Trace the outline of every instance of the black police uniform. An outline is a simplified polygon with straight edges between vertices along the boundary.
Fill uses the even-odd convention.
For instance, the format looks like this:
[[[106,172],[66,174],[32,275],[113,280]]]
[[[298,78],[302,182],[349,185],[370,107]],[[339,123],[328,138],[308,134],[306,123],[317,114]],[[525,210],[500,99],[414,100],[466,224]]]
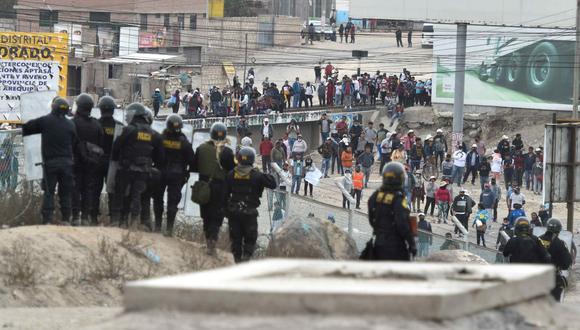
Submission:
[[[75,125],[62,114],[57,111],[53,112],[45,116],[29,121],[22,126],[23,137],[34,134],[41,134],[42,141],[41,146],[44,171],[43,187],[44,193],[42,208],[42,219],[43,223],[51,223],[53,220],[54,202],[54,194],[58,183],[58,188],[60,207],[62,217],[62,221],[69,222],[71,215],[71,202],[73,186],[73,151],[77,138]]]
[[[111,157],[111,153],[113,144],[115,131],[117,126],[123,127],[124,125],[120,122],[116,120],[111,116],[103,116],[98,120],[103,130],[102,148],[104,153],[97,167],[97,172],[95,184],[95,191],[96,191],[94,203],[95,207],[94,209],[95,213],[91,216],[96,218],[99,214],[100,194],[107,179]],[[108,202],[109,210],[111,210],[114,198],[114,194],[109,192],[108,195]]]
[[[380,189],[372,194],[368,201],[368,207],[369,221],[376,237],[374,249],[374,260],[410,260],[410,254],[416,254],[416,249],[415,240],[409,224],[409,218],[410,212],[407,201],[402,191],[388,191]]]
[[[213,140],[209,140],[198,147],[195,152],[194,171],[199,173],[199,180],[209,182],[210,188],[210,201],[204,205],[200,205],[200,212],[203,222],[204,233],[208,246],[215,243],[218,238],[220,228],[223,223],[225,202],[225,180],[226,174],[235,168],[233,149],[224,146],[219,155],[219,160],[217,156],[216,144]]]
[[[160,165],[161,175],[160,183],[154,193],[154,208],[156,231],[161,228],[164,205],[163,197],[166,189],[167,191],[167,231],[170,233],[173,227],[178,208],[178,205],[181,199],[181,191],[189,176],[189,170],[193,167],[194,153],[191,145],[183,133],[179,132],[177,133],[166,129],[162,135],[163,145],[165,152],[164,162]]]
[[[90,215],[93,224],[96,224],[98,211],[98,204],[95,204],[95,196],[100,196],[100,191],[97,184],[98,170],[103,154],[103,130],[98,120],[87,115],[77,113],[73,119],[77,131],[78,141],[77,148],[75,148],[75,157],[74,176],[75,178],[72,205],[72,209],[73,221],[78,220],[80,215],[83,221],[87,221]]]
[[[551,232],[547,232],[539,237],[540,241],[550,255],[552,264],[556,267],[556,281],[554,289],[551,292],[554,298],[558,301],[560,301],[562,293],[565,287],[565,280],[560,272],[563,270],[567,270],[572,264],[572,257],[565,243]]]
[[[503,250],[504,257],[509,257],[511,263],[536,263],[540,264],[545,263],[550,263],[550,256],[540,243],[538,237],[526,234],[512,237],[506,244]]]
[[[157,166],[163,162],[164,154],[161,135],[153,130],[144,118],[135,117],[129,126],[124,128],[122,134],[114,141],[112,152],[112,161],[118,161],[120,167],[116,179],[116,188],[113,206],[111,213],[113,223],[120,221],[121,212],[124,198],[128,197],[131,220],[133,223],[141,214],[141,195],[147,188],[147,183],[150,177],[153,163]]]
[[[258,226],[257,219],[260,200],[264,188],[275,189],[277,185],[275,177],[271,175],[262,173],[258,170],[249,165],[238,165],[234,170],[229,173],[226,178],[226,191],[227,207],[226,212],[228,219],[232,253],[236,262],[249,260],[253,254],[258,236]]]

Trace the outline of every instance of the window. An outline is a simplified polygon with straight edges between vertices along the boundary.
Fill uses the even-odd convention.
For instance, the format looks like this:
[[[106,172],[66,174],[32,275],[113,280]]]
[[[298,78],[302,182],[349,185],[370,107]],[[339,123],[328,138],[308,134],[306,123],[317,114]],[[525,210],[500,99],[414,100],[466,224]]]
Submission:
[[[95,27],[96,25],[100,25],[97,23],[110,23],[111,14],[107,12],[90,12],[90,16],[89,20],[91,24],[91,27]]]
[[[108,79],[120,79],[122,75],[122,65],[114,64],[109,64],[108,77]]]
[[[191,14],[189,20],[190,18],[189,29],[192,30],[196,30],[197,26],[197,15],[195,14]]]
[[[178,17],[178,24],[179,30],[184,30],[184,15],[182,14],[181,13]]]
[[[146,14],[141,14],[140,17],[140,29],[143,30],[147,30],[148,20],[148,15]]]
[[[169,27],[170,25],[170,15],[168,14],[164,14],[164,27]]]
[[[58,23],[58,11],[42,10],[40,10],[39,15],[39,25],[42,27],[51,27],[56,23]]]

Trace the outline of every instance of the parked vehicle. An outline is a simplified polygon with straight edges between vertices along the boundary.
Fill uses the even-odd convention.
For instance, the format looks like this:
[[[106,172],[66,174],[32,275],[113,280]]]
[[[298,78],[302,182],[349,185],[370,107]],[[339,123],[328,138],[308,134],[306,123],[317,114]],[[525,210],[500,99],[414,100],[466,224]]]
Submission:
[[[422,48],[433,48],[434,32],[434,25],[432,24],[425,23],[423,26],[422,31],[422,35],[421,44]]]

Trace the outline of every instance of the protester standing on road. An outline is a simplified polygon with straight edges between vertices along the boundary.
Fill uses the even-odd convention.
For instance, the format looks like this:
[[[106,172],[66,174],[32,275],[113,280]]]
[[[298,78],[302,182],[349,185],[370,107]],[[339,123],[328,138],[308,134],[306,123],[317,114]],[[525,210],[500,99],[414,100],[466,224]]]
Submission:
[[[333,145],[332,138],[328,137],[318,149],[318,153],[322,156],[322,160],[321,171],[324,176],[324,178],[328,178],[328,171],[330,167],[334,151],[333,150]]]
[[[44,178],[42,182],[44,193],[42,205],[42,224],[53,224],[54,202],[54,196],[58,184],[58,189],[61,217],[55,224],[69,224],[71,217],[71,203],[73,184],[73,151],[77,142],[77,135],[75,126],[72,121],[67,119],[66,115],[70,114],[70,106],[65,99],[58,97],[52,101],[50,114],[28,121],[22,125],[22,133],[24,137],[34,134],[41,134],[41,153]]]
[[[172,98],[173,98],[174,103],[172,105],[172,110],[174,114],[178,113],[181,101],[180,95],[180,91],[178,88],[174,93]]]
[[[429,181],[425,187],[425,191],[426,201],[425,207],[423,213],[427,214],[430,206],[430,210],[429,215],[432,216],[434,215],[435,199],[435,194],[437,190],[437,187],[435,182],[436,180],[435,176],[430,176]]]
[[[343,40],[344,29],[344,24],[341,23],[339,27],[339,31],[340,41],[342,44]],[[347,38],[347,43],[348,41],[348,36]]]
[[[402,32],[400,28],[397,28],[396,32],[395,32],[397,47],[404,47],[402,40]]]
[[[407,36],[408,44],[408,48],[411,48],[412,46],[412,32],[413,32],[411,28],[408,32]]]
[[[318,123],[320,129],[321,139],[323,143],[325,142],[330,135],[331,125],[334,122],[328,118],[326,113],[323,113]]]
[[[477,245],[479,246],[481,241],[483,247],[486,247],[485,240],[485,234],[487,227],[487,223],[490,218],[489,212],[487,211],[482,203],[478,203],[478,210],[475,215],[472,225],[476,229],[477,239]]]
[[[154,117],[156,118],[158,115],[160,108],[164,101],[163,97],[160,92],[160,88],[156,88],[152,97],[154,112]]]
[[[454,198],[451,208],[452,213],[460,222],[466,230],[470,229],[468,228],[468,216],[471,211],[470,199],[465,195],[465,189],[461,188],[459,194],[459,195]],[[458,226],[455,226],[455,234],[460,236],[458,237],[463,237],[463,233],[460,230]]]
[[[489,162],[488,161],[487,157],[483,156],[482,157],[477,169],[479,173],[481,189],[483,189],[485,184],[489,182],[489,176],[491,171],[491,167]]]
[[[270,156],[274,147],[273,143],[272,142],[269,137],[263,137],[259,147],[261,157],[262,161],[262,169],[263,173],[270,173],[271,171],[271,167],[270,162],[272,161]]]
[[[465,168],[467,155],[460,147],[458,144],[457,149],[453,154],[453,162],[452,183],[456,183],[459,188],[462,182],[463,173]]]
[[[419,233],[418,231],[418,240],[419,244],[418,255],[420,257],[427,257],[429,254],[429,247],[432,245],[433,241],[432,228],[430,222],[426,221],[424,213],[419,213],[418,216],[419,219],[418,224]]]
[[[374,164],[374,156],[371,152],[371,150],[369,144],[366,144],[364,152],[360,155],[358,156],[357,160],[357,164],[359,164],[361,168],[364,175],[364,187],[367,188],[370,177],[372,165]]]
[[[471,184],[474,185],[478,170],[480,161],[480,157],[477,151],[477,145],[473,144],[470,151],[466,154],[466,171],[463,177],[463,183],[465,184],[470,174],[472,174]]]

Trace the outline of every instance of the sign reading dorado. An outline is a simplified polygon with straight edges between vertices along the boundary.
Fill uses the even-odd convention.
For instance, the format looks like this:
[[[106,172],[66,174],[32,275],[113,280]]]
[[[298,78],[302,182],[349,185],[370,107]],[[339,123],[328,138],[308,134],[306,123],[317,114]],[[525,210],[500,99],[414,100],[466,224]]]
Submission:
[[[38,33],[16,32],[0,32],[0,114],[19,112],[20,94],[48,90],[58,91],[58,95],[66,97],[67,86],[68,52],[68,35],[63,33]]]

